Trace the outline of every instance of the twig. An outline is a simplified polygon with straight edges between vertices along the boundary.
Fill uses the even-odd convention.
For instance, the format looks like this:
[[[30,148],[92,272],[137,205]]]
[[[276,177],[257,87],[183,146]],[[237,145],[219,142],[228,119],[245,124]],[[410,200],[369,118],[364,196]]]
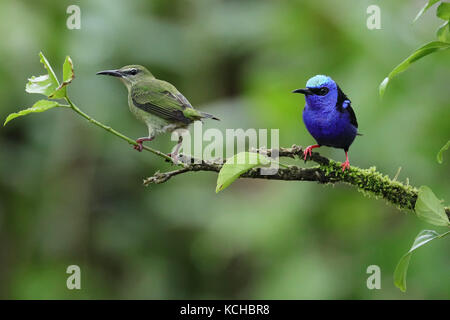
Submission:
[[[107,126],[100,122],[94,119],[87,114],[81,110],[66,96],[65,99],[69,104],[71,109],[86,119],[90,122],[100,127],[109,132],[126,141],[132,145],[137,145],[136,141],[128,137],[108,126]],[[161,157],[168,161],[173,163],[176,165],[185,166],[185,163],[174,163],[173,159],[168,155],[163,153],[158,150],[151,148],[147,146],[143,146],[143,149]]]

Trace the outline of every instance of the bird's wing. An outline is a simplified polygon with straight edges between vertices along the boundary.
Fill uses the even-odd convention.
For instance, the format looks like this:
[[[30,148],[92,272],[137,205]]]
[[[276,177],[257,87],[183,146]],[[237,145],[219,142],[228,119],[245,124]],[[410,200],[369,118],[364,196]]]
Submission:
[[[356,127],[357,129],[358,127],[358,125],[355,113],[349,102],[348,107],[344,109],[349,113],[350,119],[350,123]]]
[[[181,93],[177,91],[176,93],[171,93],[174,99],[176,99],[182,105],[184,109],[188,108],[193,109],[192,105],[190,103]]]
[[[188,124],[193,121],[184,115],[183,111],[188,108],[192,108],[188,100],[173,86],[171,84],[160,80],[154,79],[149,81],[145,81],[141,83],[133,85],[131,91],[131,97],[135,106],[147,112],[155,115],[159,117],[172,122],[176,121]]]
[[[358,128],[358,125],[355,113],[352,107],[351,106],[351,102],[345,94],[340,88],[339,86],[337,87],[338,91],[338,96],[336,106],[337,110],[343,113],[346,112],[349,114],[351,124]]]

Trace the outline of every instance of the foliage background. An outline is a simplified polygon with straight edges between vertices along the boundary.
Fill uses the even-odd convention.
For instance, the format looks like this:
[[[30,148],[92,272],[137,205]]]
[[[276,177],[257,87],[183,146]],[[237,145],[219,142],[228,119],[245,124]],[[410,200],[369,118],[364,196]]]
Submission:
[[[413,256],[408,274],[408,291],[404,295],[392,283],[393,269],[421,229],[432,228],[409,214],[401,212],[379,200],[369,199],[347,186],[322,186],[310,183],[240,180],[219,195],[214,193],[216,175],[208,173],[186,174],[156,187],[142,188],[141,180],[156,171],[168,168],[168,164],[148,153],[137,153],[129,145],[89,124],[69,110],[54,110],[17,120],[0,129],[0,298],[27,299],[83,298],[168,299],[198,298],[333,299],[450,298],[449,241],[439,239]],[[350,151],[351,164],[363,167],[374,166],[393,177],[401,165],[400,179],[416,186],[428,184],[439,197],[450,201],[449,160],[438,166],[434,156],[449,137],[450,100],[448,51],[427,57],[392,82],[382,102],[378,97],[378,84],[397,63],[419,46],[435,38],[434,31],[440,23],[431,10],[415,24],[411,23],[424,1],[376,1],[381,8],[382,30],[367,30],[365,9],[375,1],[230,1],[209,0],[169,1],[47,1],[0,1],[0,94],[2,98],[0,117],[33,104],[37,96],[24,94],[26,78],[43,73],[37,54],[42,50],[60,75],[64,55],[72,56],[77,77],[69,89],[73,101],[87,113],[131,137],[143,136],[147,129],[129,114],[125,88],[116,80],[95,76],[96,71],[134,63],[145,65],[158,77],[176,85],[196,107],[221,117],[218,128],[280,128],[280,145],[307,145],[313,142],[300,120],[304,99],[290,93],[317,73],[331,75],[351,98],[364,136],[357,138]],[[82,290],[67,291],[65,269],[75,263],[82,269]],[[66,29],[66,7],[78,3],[82,16],[81,30]],[[368,290],[366,268],[374,264],[382,268],[382,290]],[[151,144],[166,152],[173,144],[167,134]],[[343,151],[324,148],[322,154],[343,161]]]

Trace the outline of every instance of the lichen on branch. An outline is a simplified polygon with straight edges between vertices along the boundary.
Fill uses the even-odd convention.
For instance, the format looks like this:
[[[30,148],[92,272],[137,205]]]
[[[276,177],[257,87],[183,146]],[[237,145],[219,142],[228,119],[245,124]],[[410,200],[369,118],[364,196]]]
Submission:
[[[294,165],[288,166],[285,168],[279,168],[276,174],[272,175],[262,175],[259,168],[254,168],[241,175],[240,178],[264,179],[271,180],[298,181],[311,181],[323,184],[328,184],[345,183],[354,186],[360,191],[367,195],[372,196],[378,199],[383,199],[400,209],[407,210],[414,210],[415,205],[418,195],[418,190],[409,184],[405,184],[389,177],[377,171],[375,167],[367,169],[363,169],[353,166],[349,169],[343,172],[340,163],[322,156],[318,152],[313,152],[311,156],[305,161],[313,161],[319,165],[311,168],[304,168]],[[144,179],[144,185],[157,184],[163,183],[175,176],[189,172],[206,171],[219,172],[223,165],[223,161],[219,160],[211,161],[204,160],[200,161],[186,156],[181,156],[180,160],[186,165],[182,168],[167,172],[157,172],[152,176]],[[303,160],[303,148],[295,145],[290,148],[280,148],[278,151],[279,157],[297,158]],[[273,150],[254,150],[270,156]],[[445,211],[448,217],[450,217],[450,208],[445,207]]]

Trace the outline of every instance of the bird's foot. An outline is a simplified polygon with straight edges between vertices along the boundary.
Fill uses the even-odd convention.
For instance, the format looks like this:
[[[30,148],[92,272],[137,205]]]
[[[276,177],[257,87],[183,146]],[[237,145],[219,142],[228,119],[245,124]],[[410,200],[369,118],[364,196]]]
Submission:
[[[133,146],[134,149],[140,152],[143,150],[143,142],[146,141],[151,141],[154,139],[152,138],[144,137],[142,138],[138,138],[136,141],[137,144]]]
[[[139,144],[133,146],[134,149],[140,152],[143,150],[143,146],[142,142],[135,141]]]
[[[316,145],[318,144],[309,146],[304,150],[303,155],[305,157],[303,157],[306,162],[308,156],[308,154],[310,158],[312,155],[312,149],[320,147],[320,145]]]
[[[177,144],[171,153],[169,153],[169,155],[172,159],[174,163],[174,164],[178,164],[181,157],[181,155],[179,155],[179,152],[182,144],[183,138],[183,136],[181,135],[179,135],[179,139]]]
[[[346,169],[350,169],[350,165],[348,160],[345,161],[345,162],[341,164],[342,169],[343,173]]]
[[[178,164],[182,156],[183,155],[181,155],[177,153],[169,153],[168,156],[170,156],[172,159],[174,163],[174,164]]]

